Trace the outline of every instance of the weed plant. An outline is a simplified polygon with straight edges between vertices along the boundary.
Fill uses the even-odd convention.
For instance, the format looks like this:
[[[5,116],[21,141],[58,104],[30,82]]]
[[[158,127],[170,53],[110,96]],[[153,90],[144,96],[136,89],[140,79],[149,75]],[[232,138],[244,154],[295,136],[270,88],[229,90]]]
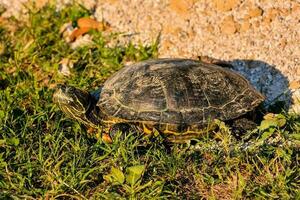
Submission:
[[[106,144],[92,135],[89,135],[84,127],[75,121],[69,119],[52,103],[52,95],[56,84],[65,83],[91,91],[96,90],[110,75],[118,70],[128,61],[133,62],[156,57],[158,44],[155,40],[151,45],[116,44],[110,48],[108,43],[119,38],[119,34],[105,35],[101,32],[93,31],[89,33],[93,38],[93,45],[72,49],[64,40],[59,32],[61,26],[68,21],[75,23],[78,18],[90,15],[89,11],[77,5],[71,6],[58,11],[50,5],[40,9],[31,9],[28,20],[22,21],[11,18],[0,24],[0,199],[202,199],[300,199],[300,170],[299,166],[300,126],[299,116],[282,112],[277,120],[266,120],[251,133],[250,139],[235,139],[230,133],[230,129],[220,122],[220,131],[212,137],[208,134],[191,144],[167,144],[158,136],[151,140],[132,134],[118,138],[111,144]],[[75,62],[69,78],[59,74],[59,63],[64,57]]]

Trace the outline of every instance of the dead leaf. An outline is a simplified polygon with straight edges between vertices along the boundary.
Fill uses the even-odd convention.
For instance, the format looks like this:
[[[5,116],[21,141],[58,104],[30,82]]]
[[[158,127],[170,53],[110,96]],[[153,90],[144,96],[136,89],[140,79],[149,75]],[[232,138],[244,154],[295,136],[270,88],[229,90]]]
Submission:
[[[88,27],[84,27],[82,28],[78,28],[74,30],[73,31],[68,38],[68,42],[73,42],[78,38],[86,33],[90,30],[92,29]]]
[[[80,28],[86,28],[95,29],[101,31],[106,30],[109,26],[110,25],[106,22],[99,22],[94,19],[88,17],[84,17],[77,20],[77,26]]]

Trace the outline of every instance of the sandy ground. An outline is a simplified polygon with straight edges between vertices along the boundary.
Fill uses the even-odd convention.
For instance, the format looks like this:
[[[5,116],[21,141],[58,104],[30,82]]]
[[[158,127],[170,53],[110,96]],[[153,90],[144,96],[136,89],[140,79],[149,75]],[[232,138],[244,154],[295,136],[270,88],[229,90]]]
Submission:
[[[130,42],[147,44],[154,41],[159,37],[159,57],[174,57],[197,58],[201,56],[207,56],[230,62],[235,70],[247,77],[256,88],[266,95],[268,103],[273,103],[278,96],[288,102],[293,102],[292,110],[300,114],[300,0],[294,0],[97,0],[82,0],[83,4],[90,9],[95,9],[94,17],[100,21],[104,20],[110,24],[111,31],[123,33],[117,42],[122,43]],[[0,0],[0,3],[9,9],[3,16],[18,15],[26,13],[20,4],[28,0]],[[42,6],[47,0],[36,0],[37,6]],[[69,0],[59,1],[58,7],[67,4]]]

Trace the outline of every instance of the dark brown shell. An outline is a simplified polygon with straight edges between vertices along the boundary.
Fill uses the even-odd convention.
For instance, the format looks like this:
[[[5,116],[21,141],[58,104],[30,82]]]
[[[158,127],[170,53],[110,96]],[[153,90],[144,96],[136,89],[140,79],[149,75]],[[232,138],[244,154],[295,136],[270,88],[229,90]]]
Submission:
[[[185,124],[189,125],[198,124],[205,124],[214,119],[227,120],[236,118],[252,110],[264,100],[264,97],[252,87],[246,79],[240,75],[230,70],[215,65],[187,59],[157,59],[142,62],[125,67],[116,73],[106,81],[100,94],[100,98],[97,104],[103,114],[111,118],[123,119],[127,121],[148,122],[174,124]]]

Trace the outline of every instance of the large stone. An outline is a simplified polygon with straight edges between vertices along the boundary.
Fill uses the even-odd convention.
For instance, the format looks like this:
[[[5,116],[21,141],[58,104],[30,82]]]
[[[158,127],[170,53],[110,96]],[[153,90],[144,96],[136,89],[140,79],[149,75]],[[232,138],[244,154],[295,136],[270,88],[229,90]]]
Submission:
[[[239,32],[246,32],[251,28],[251,24],[248,19],[247,19],[243,20],[243,21],[240,25]]]
[[[226,12],[224,11],[229,11],[233,9],[239,5],[241,1],[239,0],[214,0],[212,1],[215,8],[219,11]]]
[[[257,6],[253,6],[255,7],[250,8],[248,12],[248,14],[249,18],[253,18],[261,16],[263,14],[263,10],[259,7]]]
[[[187,15],[189,11],[189,9],[193,6],[194,2],[194,0],[170,0],[169,5],[170,9],[175,11],[177,14],[182,15]]]
[[[236,31],[237,33],[238,25],[235,21],[233,17],[234,16],[229,16],[224,18],[220,25],[220,29],[222,33],[227,34],[234,34]]]

